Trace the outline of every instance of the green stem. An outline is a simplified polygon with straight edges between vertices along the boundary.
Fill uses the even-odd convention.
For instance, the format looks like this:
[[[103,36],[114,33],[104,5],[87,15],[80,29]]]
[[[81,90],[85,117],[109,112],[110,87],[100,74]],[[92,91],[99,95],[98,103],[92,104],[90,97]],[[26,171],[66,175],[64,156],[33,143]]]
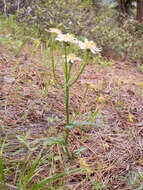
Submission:
[[[76,114],[72,120],[73,122],[75,120],[80,113],[80,111],[86,96],[89,88],[89,85],[86,85],[86,88],[82,98],[81,103]]]
[[[66,125],[69,125],[70,121],[69,120],[69,87],[66,83]]]
[[[89,119],[88,117],[88,122],[89,122],[93,119],[95,119],[95,117],[97,114],[105,104],[105,102],[103,102],[99,108],[94,112],[92,111],[90,114]]]
[[[66,102],[66,125],[69,125],[69,83],[68,85],[69,79],[68,65],[67,62],[67,49],[66,44],[64,44],[65,52],[65,84],[66,82],[65,87]]]
[[[3,166],[3,151],[5,144],[6,138],[2,144],[2,140],[0,137],[0,147],[1,145],[0,154],[0,189],[7,190],[7,188],[6,184],[4,171]]]
[[[77,69],[73,74],[72,79],[71,77],[71,81],[74,80],[74,79],[83,66],[84,64],[84,62],[81,64],[80,65]]]
[[[106,81],[104,81],[104,82],[101,89],[98,93],[98,95],[94,104],[92,108],[92,110],[89,117],[88,122],[91,121],[91,120],[94,114],[94,117],[103,106],[102,105],[106,104],[104,103],[106,102],[101,103],[103,104],[96,110],[96,108],[99,100],[101,96],[101,94],[103,91],[105,84],[106,86]],[[95,109],[96,111],[94,112]],[[94,90],[95,92],[95,89]]]
[[[54,52],[53,54],[54,49],[54,45],[52,40],[51,46],[51,50],[52,60],[52,69],[54,78],[57,84],[62,88],[64,88],[64,87],[58,80],[56,76],[55,69],[54,56]]]
[[[65,57],[65,69],[64,67],[65,73],[64,71],[65,77],[65,90],[66,106],[66,126],[68,126],[70,124],[69,109],[69,80],[70,76],[68,75],[70,75],[67,61],[67,45],[68,44],[64,43]],[[66,148],[65,146],[67,154],[69,158],[71,158],[68,148],[68,143],[69,133],[70,131],[67,127],[66,131],[65,141],[66,143]]]
[[[70,63],[68,74],[69,77],[68,78],[70,81],[72,67],[73,65],[73,63]]]
[[[85,58],[84,63],[78,75],[70,85],[69,83],[69,86],[73,86],[77,81],[83,72],[87,63],[89,55],[89,49],[88,51],[87,49]]]
[[[28,40],[27,38],[25,39],[24,39],[21,45],[16,54],[16,58],[20,57],[21,52],[23,49]]]
[[[66,86],[66,126],[68,126],[70,124],[69,113],[69,87],[67,83]],[[71,158],[68,148],[68,140],[70,131],[67,127],[66,129],[66,134],[65,138],[66,148],[65,146],[67,154],[69,158]]]

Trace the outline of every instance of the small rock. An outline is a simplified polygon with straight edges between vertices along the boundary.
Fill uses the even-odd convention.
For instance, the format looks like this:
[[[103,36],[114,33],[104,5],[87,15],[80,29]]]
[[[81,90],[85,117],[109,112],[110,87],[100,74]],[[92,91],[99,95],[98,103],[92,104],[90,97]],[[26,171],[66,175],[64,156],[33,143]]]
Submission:
[[[4,78],[4,82],[9,83],[13,83],[15,80],[15,78],[10,76],[5,76]]]

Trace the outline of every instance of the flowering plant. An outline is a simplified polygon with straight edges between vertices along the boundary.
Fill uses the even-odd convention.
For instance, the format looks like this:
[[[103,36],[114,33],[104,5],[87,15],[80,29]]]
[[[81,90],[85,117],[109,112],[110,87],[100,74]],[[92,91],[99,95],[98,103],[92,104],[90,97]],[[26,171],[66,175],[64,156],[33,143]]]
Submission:
[[[54,44],[53,40],[51,44],[52,64],[52,69],[54,78],[56,82],[61,88],[65,89],[65,94],[66,114],[66,125],[65,129],[66,134],[65,137],[66,151],[69,158],[71,158],[70,151],[69,153],[68,146],[68,141],[70,130],[73,126],[73,125],[70,120],[69,107],[70,93],[70,89],[77,81],[80,77],[83,72],[88,61],[89,56],[90,52],[94,53],[95,54],[101,51],[101,49],[97,47],[95,43],[92,41],[88,41],[86,38],[84,42],[80,41],[72,34],[66,33],[68,34],[62,34],[59,29],[57,29],[53,28],[55,29],[50,29],[50,32],[55,34],[56,33],[57,35],[55,39],[55,40],[60,42],[63,44],[64,50],[64,57],[63,55],[64,61],[64,84],[63,84],[58,80],[55,72],[54,53],[53,54],[54,48]],[[70,45],[70,43],[72,43],[76,44],[82,49],[86,51],[85,56],[82,62],[82,59],[78,57],[73,53],[68,54],[67,51]],[[71,73],[72,67],[75,62],[81,62],[81,63],[77,70],[76,74],[72,77],[71,78]],[[85,95],[87,92],[88,87],[85,92]]]

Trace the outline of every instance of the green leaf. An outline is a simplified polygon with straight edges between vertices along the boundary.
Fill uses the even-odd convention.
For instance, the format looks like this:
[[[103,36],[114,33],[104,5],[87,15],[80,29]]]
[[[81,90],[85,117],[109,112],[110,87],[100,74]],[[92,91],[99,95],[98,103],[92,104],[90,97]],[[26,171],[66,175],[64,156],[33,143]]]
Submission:
[[[74,121],[73,124],[75,126],[92,126],[90,125],[95,126],[95,123],[90,122],[86,121],[80,122]]]
[[[75,155],[81,154],[82,152],[86,152],[84,151],[88,149],[87,148],[83,146],[78,149],[72,152],[72,159],[75,159]]]
[[[37,190],[45,185],[50,182],[60,177],[62,177],[66,175],[72,174],[73,173],[78,172],[82,169],[79,168],[77,169],[66,172],[64,172],[57,174],[56,174],[52,176],[48,177],[37,184],[30,188],[32,189],[29,190]]]
[[[57,137],[51,137],[44,139],[44,144],[47,145],[52,145],[57,144],[66,145],[65,140],[63,138]]]
[[[20,173],[20,175],[18,179],[18,190],[21,190],[23,187],[23,181],[24,175],[26,168],[27,163],[24,163],[24,164]]]
[[[29,143],[27,142],[27,138],[29,134],[27,134],[23,137],[22,137],[18,135],[16,135],[16,136],[20,142],[22,142],[27,148],[27,149],[31,151],[32,149],[30,147]]]
[[[6,190],[7,189],[6,185],[4,172],[3,167],[3,161],[1,153],[0,156],[0,189]]]
[[[82,146],[80,148],[72,152],[75,154],[79,154],[86,151],[88,149],[86,147]]]
[[[0,153],[0,189],[7,190],[5,179],[5,176],[3,168],[3,150],[5,145],[5,141],[3,142],[2,143],[2,138],[0,138],[0,144],[1,148]]]
[[[41,152],[36,159],[34,161],[30,170],[26,176],[25,176],[24,180],[24,184],[25,188],[26,186],[30,181],[31,180],[33,175],[34,175],[35,170],[36,170],[38,165],[39,165],[41,158]]]
[[[56,161],[60,160],[60,156],[55,156],[54,159],[54,161]]]
[[[65,128],[70,130],[74,128],[74,125],[72,124],[68,125],[66,125]]]

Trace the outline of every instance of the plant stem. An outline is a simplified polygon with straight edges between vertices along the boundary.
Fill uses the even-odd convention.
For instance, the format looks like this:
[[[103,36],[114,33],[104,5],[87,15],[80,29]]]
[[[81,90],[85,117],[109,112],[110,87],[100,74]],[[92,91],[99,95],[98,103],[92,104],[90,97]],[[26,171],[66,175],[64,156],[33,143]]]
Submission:
[[[98,109],[96,109],[97,107],[98,102],[101,96],[101,94],[103,91],[104,87],[106,83],[105,82],[107,81],[104,81],[104,82],[101,89],[98,93],[98,95],[95,102],[93,108],[92,106],[92,110],[88,119],[88,123],[89,122],[92,120],[93,116],[95,117],[102,107],[103,107],[105,103],[104,101]],[[96,110],[95,112],[93,111]],[[95,89],[94,90],[95,92]]]
[[[1,145],[0,154],[0,189],[7,190],[7,188],[5,180],[5,176],[3,166],[3,151],[5,144],[6,138],[3,143],[1,137],[0,139],[0,147]]]
[[[75,116],[73,117],[72,122],[75,120],[76,120],[77,116],[80,115],[81,108],[86,97],[89,87],[89,85],[86,85],[86,89],[85,90],[80,104],[77,112]]]
[[[69,79],[68,65],[67,62],[67,50],[66,43],[64,44],[65,52],[65,84],[66,82],[65,87],[66,102],[66,125],[69,125],[70,121],[69,120],[69,83],[68,85]]]
[[[69,87],[66,83],[66,123],[68,126],[70,122],[69,117]]]
[[[25,39],[24,39],[16,54],[16,58],[20,57],[21,52],[23,49],[28,40],[27,38]]]
[[[69,78],[69,81],[71,76],[71,71],[73,64],[74,63],[70,63],[68,74]]]
[[[95,119],[95,117],[99,112],[101,109],[105,104],[105,102],[103,102],[100,106],[95,112],[93,111],[91,111],[90,115],[87,121],[89,122],[93,119]]]
[[[55,69],[54,56],[54,52],[53,54],[54,48],[54,43],[52,40],[51,45],[51,50],[52,62],[52,66],[53,74],[54,78],[58,85],[62,88],[64,88],[64,87],[58,80],[56,76]]]
[[[68,75],[70,75],[68,67],[67,58],[67,45],[68,44],[64,43],[65,57],[65,73],[64,71],[65,75],[65,93],[66,109],[66,126],[68,126],[70,124],[69,109],[69,80],[70,76]],[[69,133],[70,131],[67,127],[66,131],[65,141],[66,143],[66,148],[65,146],[67,154],[70,159],[71,159],[71,158],[68,148],[68,143]]]
[[[69,86],[71,86],[75,84],[83,72],[88,60],[89,54],[89,49],[88,51],[87,49],[85,58],[84,63],[78,75],[74,80]]]

